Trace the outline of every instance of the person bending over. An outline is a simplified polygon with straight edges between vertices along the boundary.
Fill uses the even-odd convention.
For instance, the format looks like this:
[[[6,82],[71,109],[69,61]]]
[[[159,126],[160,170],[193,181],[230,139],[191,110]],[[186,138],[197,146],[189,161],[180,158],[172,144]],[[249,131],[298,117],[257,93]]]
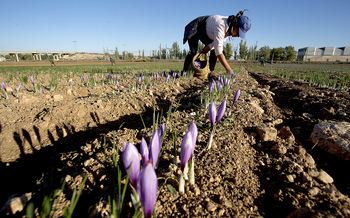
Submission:
[[[220,62],[228,73],[233,71],[227,62],[225,57],[223,53],[223,44],[230,36],[235,37],[239,37],[245,40],[245,35],[247,31],[251,28],[251,21],[248,17],[243,15],[243,11],[240,11],[236,16],[232,15],[228,17],[219,15],[203,16],[197,18],[192,21],[186,25],[184,33],[183,44],[185,44],[188,40],[189,49],[189,53],[186,57],[184,64],[183,71],[188,71],[189,64],[191,63],[198,50],[198,45],[199,39],[205,46],[200,53],[207,54],[210,50],[209,63],[209,67],[210,71],[209,77],[215,76],[214,69],[218,58]]]

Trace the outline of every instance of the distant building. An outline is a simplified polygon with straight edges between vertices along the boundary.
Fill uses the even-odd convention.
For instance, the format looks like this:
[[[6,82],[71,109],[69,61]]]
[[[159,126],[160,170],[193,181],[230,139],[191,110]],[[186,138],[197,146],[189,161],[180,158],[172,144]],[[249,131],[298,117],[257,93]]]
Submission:
[[[332,47],[323,47],[319,48],[313,47],[307,47],[299,49],[298,52],[297,58],[301,61],[316,61],[325,62],[329,61],[333,62],[337,61],[344,62],[349,62],[350,60],[350,46],[345,46],[347,47],[338,47],[340,48]]]
[[[3,62],[7,60],[3,57],[1,56],[0,56],[0,62]]]

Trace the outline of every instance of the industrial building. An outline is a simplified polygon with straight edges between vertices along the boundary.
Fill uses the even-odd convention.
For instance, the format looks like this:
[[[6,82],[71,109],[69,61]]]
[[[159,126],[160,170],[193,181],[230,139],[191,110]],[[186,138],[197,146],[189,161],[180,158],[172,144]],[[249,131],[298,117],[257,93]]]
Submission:
[[[313,47],[307,47],[299,49],[298,48],[298,52],[297,59],[300,61],[309,61],[330,62],[337,62],[335,61],[342,62],[349,62],[350,60],[350,46],[345,46],[347,47],[337,47],[339,48],[333,47],[323,47],[319,48]]]

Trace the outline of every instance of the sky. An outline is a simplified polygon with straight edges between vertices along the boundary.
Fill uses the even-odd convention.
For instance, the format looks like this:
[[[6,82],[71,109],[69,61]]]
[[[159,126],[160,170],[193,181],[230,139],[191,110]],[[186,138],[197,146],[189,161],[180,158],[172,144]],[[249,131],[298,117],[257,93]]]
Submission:
[[[272,48],[294,46],[295,50],[305,47],[337,47],[350,46],[350,0],[296,0],[292,1],[280,0],[270,0],[254,1],[248,0],[236,1],[228,0],[215,1],[203,0],[199,1],[185,0],[151,0],[147,1],[91,0],[78,1],[74,0],[48,0],[44,1],[30,0],[22,0],[10,1],[2,0],[0,4],[0,51],[43,51],[86,52],[103,53],[104,49],[113,50],[117,47],[119,53],[126,51],[137,55],[144,50],[146,57],[153,50],[159,50],[160,45],[164,48],[171,47],[174,42],[178,43],[181,50],[188,49],[188,44],[182,44],[185,26],[192,20],[202,15],[236,15],[239,10],[249,9],[244,14],[250,18],[252,23],[251,28],[246,35],[247,47],[257,45],[258,49],[266,45]],[[241,38],[232,38],[225,43],[231,43],[233,47],[237,47]]]

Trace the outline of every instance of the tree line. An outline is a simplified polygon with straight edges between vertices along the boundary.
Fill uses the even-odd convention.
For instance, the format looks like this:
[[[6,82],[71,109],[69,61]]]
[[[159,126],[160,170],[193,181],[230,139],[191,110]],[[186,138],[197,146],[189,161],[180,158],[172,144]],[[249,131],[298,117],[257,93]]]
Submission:
[[[293,46],[280,47],[271,49],[270,47],[265,45],[258,50],[256,45],[248,47],[247,45],[247,41],[242,39],[237,47],[233,47],[231,43],[226,43],[223,49],[223,53],[228,61],[232,58],[235,60],[259,60],[263,59],[267,61],[273,60],[278,61],[291,61],[296,58],[297,54]],[[144,50],[139,50],[139,55],[135,55],[132,53],[125,51],[119,53],[118,48],[115,48],[114,55],[116,59],[127,60],[131,60],[137,57],[144,60],[149,58],[154,59],[185,59],[189,51],[185,49],[181,50],[179,44],[175,41],[170,48],[159,46],[159,49],[150,51],[150,54],[145,54]],[[19,60],[33,60],[33,56],[30,54],[18,54]],[[54,59],[52,55],[43,54],[41,57],[42,60],[47,60]],[[199,42],[198,49],[199,53],[204,47],[203,43]],[[9,55],[5,55],[5,59],[13,59],[16,58]],[[107,51],[104,55],[111,56]]]
[[[273,60],[278,61],[291,61],[295,59],[297,55],[297,52],[293,46],[280,47],[276,48],[271,48],[265,45],[258,50],[256,45],[248,47],[247,45],[247,41],[242,39],[237,47],[233,47],[231,43],[227,43],[224,45],[223,52],[227,60],[231,59],[238,60],[242,59],[245,60],[259,60],[263,59],[267,61]],[[138,58],[147,59],[145,58],[158,59],[185,59],[189,51],[185,49],[181,50],[178,43],[174,42],[170,48],[165,47],[165,48],[160,45],[158,49],[150,51],[150,54],[146,55],[144,51],[139,50]],[[128,60],[135,58],[134,54],[124,51],[120,55],[116,46],[115,52],[115,56],[119,58],[119,59]],[[203,49],[205,45],[199,41],[198,50],[197,52],[199,52]]]

